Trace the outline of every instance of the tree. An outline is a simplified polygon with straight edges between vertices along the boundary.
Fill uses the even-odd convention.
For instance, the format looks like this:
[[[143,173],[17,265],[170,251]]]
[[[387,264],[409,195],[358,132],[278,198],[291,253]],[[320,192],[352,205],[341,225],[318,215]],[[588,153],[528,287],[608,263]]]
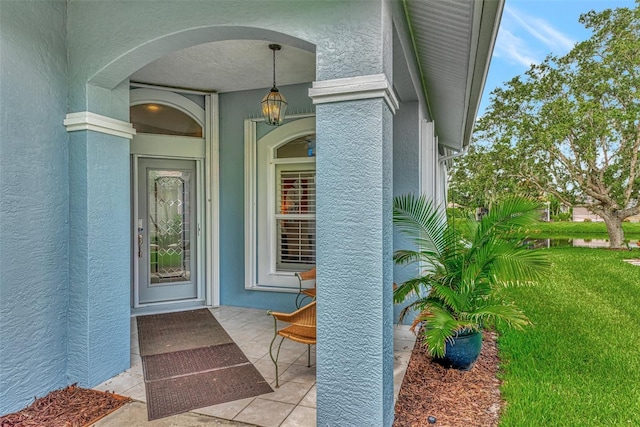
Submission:
[[[585,13],[579,21],[592,31],[591,39],[578,43],[565,57],[548,56],[540,65],[533,65],[522,77],[518,76],[493,92],[488,110],[477,124],[475,138],[489,143],[492,152],[501,154],[494,157],[499,169],[516,181],[525,182],[553,195],[567,204],[582,204],[605,220],[612,248],[620,248],[625,240],[621,223],[625,218],[640,213],[640,166],[637,161],[640,143],[640,0],[635,7]]]
[[[542,200],[545,196],[539,189],[511,173],[512,167],[503,164],[506,158],[498,146],[494,148],[479,144],[472,144],[465,155],[454,159],[449,175],[448,200],[471,210],[478,207],[485,207],[491,209],[494,204],[516,195]]]

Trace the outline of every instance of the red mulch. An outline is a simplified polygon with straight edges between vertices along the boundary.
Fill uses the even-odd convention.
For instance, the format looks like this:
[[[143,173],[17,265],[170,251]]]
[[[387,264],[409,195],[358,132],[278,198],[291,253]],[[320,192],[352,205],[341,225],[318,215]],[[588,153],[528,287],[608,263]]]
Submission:
[[[419,427],[423,426],[456,427],[490,427],[497,426],[501,405],[500,390],[499,392],[500,381],[496,378],[499,362],[496,345],[496,333],[484,332],[482,352],[474,367],[468,372],[445,368],[434,362],[428,354],[420,339],[416,341],[396,404],[394,427]],[[429,422],[428,417],[435,417],[435,424]]]
[[[41,398],[37,399],[28,407],[20,411],[0,417],[0,427],[79,427],[91,425],[103,417],[132,400],[112,393],[80,388],[74,384],[63,389],[56,390]]]

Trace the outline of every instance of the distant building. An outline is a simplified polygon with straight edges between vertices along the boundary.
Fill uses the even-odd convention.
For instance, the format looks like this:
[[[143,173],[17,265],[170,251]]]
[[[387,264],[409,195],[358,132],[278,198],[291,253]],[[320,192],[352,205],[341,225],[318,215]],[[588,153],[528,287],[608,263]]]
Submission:
[[[640,222],[640,215],[635,215],[627,218],[625,221],[633,222],[638,223],[636,222]]]
[[[572,221],[577,222],[585,222],[587,219],[593,222],[604,222],[603,218],[597,215],[592,213],[585,207],[581,206],[573,207],[573,216]],[[640,215],[635,215],[625,219],[625,221],[632,222],[640,222]]]
[[[599,216],[590,212],[586,207],[581,206],[577,206],[573,208],[573,214],[572,221],[577,222],[585,222],[585,220],[595,222],[603,222],[604,220]]]

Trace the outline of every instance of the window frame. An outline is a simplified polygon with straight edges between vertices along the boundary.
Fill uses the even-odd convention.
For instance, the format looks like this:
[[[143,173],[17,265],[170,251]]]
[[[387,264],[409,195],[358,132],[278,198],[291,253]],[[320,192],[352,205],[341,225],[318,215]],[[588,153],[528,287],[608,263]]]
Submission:
[[[291,116],[286,119],[293,119],[271,131],[259,139],[257,137],[257,124],[264,119],[245,119],[245,289],[285,292],[297,292],[299,284],[294,271],[279,271],[275,270],[277,244],[276,237],[275,205],[276,183],[276,164],[315,164],[316,157],[275,159],[277,148],[297,138],[316,133],[314,114]]]

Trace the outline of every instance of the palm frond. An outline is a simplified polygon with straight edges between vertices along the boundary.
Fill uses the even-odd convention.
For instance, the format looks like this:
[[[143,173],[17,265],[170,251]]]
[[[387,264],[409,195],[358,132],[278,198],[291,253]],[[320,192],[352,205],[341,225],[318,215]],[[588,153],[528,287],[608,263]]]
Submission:
[[[439,254],[433,251],[427,250],[419,250],[401,249],[394,252],[393,259],[396,264],[409,264],[417,262],[422,263],[426,263],[430,265],[435,265],[440,263],[440,258]]]
[[[532,323],[525,314],[515,306],[502,303],[498,304],[488,305],[479,308],[472,313],[469,313],[469,319],[479,323],[501,323],[512,328],[520,330]]]
[[[410,295],[414,295],[419,296],[421,289],[424,289],[425,281],[422,277],[417,277],[406,281],[402,283],[394,290],[393,294],[394,302],[396,303],[400,303],[406,300]]]
[[[502,236],[506,233],[531,226],[537,222],[539,217],[537,210],[539,203],[531,199],[519,197],[513,197],[507,199],[493,207],[488,214],[483,217],[478,224],[474,240],[479,244],[488,237],[498,235]]]
[[[431,285],[430,300],[438,300],[448,307],[448,309],[454,313],[458,313],[464,311],[464,302],[466,295],[458,290],[442,284],[435,283]]]
[[[535,282],[544,278],[549,271],[551,265],[545,253],[541,251],[517,248],[502,247],[493,259],[489,268],[491,273],[502,283],[531,282]]]
[[[403,322],[407,315],[414,312],[420,312],[422,308],[424,305],[419,303],[418,301],[413,301],[403,308],[400,312],[398,316],[399,322]],[[414,327],[412,326],[411,330],[414,330]]]
[[[393,221],[400,231],[411,239],[415,245],[424,250],[432,250],[440,256],[446,248],[447,244],[447,225],[446,216],[444,212],[436,207],[431,200],[427,200],[426,196],[422,195],[417,197],[411,194],[394,197],[393,212]]]
[[[446,340],[454,334],[459,328],[459,323],[448,311],[435,307],[432,307],[420,313],[415,319],[426,323],[423,332],[423,338],[431,355],[442,358],[445,354]]]

